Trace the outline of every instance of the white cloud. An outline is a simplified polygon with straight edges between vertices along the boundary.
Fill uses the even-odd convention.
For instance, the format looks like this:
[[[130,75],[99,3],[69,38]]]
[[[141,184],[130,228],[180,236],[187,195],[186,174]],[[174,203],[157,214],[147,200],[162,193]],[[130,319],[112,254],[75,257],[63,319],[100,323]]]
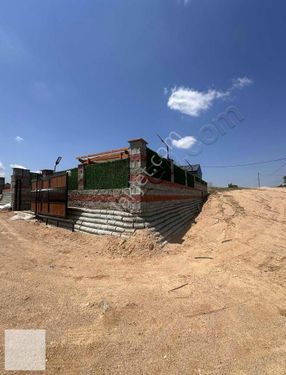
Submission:
[[[21,142],[25,140],[21,137],[19,136],[16,136],[15,139],[16,142]]]
[[[241,89],[252,84],[254,81],[247,77],[240,77],[232,80],[232,86],[225,91],[219,91],[214,89],[210,89],[206,91],[198,91],[194,89],[186,87],[173,88],[169,97],[167,105],[171,109],[190,116],[197,117],[201,115],[204,112],[211,108],[215,101],[230,96],[233,90]]]
[[[27,168],[21,165],[15,164],[10,164],[11,169],[12,168],[27,169]]]
[[[241,77],[232,80],[233,84],[232,85],[232,89],[241,89],[252,84],[253,84],[253,80],[245,76],[246,77]]]
[[[0,160],[0,177],[5,177],[5,168],[2,162]]]
[[[200,92],[195,90],[191,88],[180,87],[173,89],[168,101],[168,107],[173,110],[176,110],[182,113],[186,114],[190,116],[197,117],[203,112],[209,109],[213,104],[215,100],[220,99],[224,97],[229,95],[229,92],[222,92],[215,90],[209,90],[205,92]]]
[[[190,148],[197,143],[197,141],[195,137],[191,136],[187,136],[177,140],[172,139],[172,144],[176,147],[180,149],[188,149]]]

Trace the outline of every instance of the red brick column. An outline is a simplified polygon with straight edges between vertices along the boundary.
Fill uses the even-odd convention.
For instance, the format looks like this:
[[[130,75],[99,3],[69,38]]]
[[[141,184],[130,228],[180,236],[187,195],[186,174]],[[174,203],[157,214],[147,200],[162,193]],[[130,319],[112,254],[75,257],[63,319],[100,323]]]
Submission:
[[[78,167],[78,190],[84,190],[84,183],[85,181],[84,170],[85,172],[84,168],[84,164],[79,164]]]
[[[130,181],[131,203],[132,201],[131,207],[132,212],[141,212],[142,208],[142,198],[144,194],[144,177],[146,173],[147,161],[147,143],[144,139],[140,138],[140,139],[129,140],[130,148]]]

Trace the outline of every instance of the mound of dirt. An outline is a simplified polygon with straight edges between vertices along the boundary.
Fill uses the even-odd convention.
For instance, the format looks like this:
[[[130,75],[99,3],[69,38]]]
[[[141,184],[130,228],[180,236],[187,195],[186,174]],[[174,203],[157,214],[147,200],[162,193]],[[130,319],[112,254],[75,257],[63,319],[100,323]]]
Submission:
[[[123,239],[113,238],[111,237],[106,250],[110,255],[115,256],[151,256],[156,255],[162,252],[162,245],[159,240],[151,231],[147,230],[139,230],[134,233],[130,238]]]

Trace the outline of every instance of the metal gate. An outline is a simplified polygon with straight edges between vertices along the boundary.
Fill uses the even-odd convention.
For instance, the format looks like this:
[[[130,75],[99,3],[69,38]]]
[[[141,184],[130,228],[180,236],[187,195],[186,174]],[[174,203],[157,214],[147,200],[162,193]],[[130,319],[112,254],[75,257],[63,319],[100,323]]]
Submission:
[[[32,185],[31,196],[32,200],[31,207],[32,211],[34,211],[36,215],[39,215],[55,217],[66,218],[67,214],[68,188],[68,174],[66,172],[58,174],[44,177],[38,175],[37,179],[32,181]]]

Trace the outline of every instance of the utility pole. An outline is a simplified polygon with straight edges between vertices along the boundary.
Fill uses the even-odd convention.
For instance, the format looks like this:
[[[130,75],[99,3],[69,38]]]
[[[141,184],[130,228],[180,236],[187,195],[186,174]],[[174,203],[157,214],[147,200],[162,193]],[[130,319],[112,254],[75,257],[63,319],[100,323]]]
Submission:
[[[260,174],[258,171],[258,187],[260,188],[261,187],[260,178]]]
[[[161,141],[166,147],[167,155],[167,160],[170,160],[170,157],[169,146],[158,133],[157,135],[158,137]]]

